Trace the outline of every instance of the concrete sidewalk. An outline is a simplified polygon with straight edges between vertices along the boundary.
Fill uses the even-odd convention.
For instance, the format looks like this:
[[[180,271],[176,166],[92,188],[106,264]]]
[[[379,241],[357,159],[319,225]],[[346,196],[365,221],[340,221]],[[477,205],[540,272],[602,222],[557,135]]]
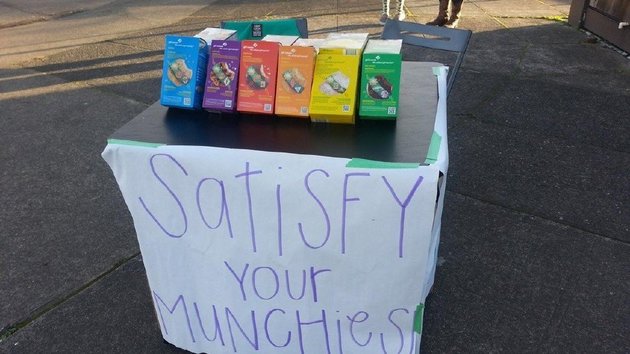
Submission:
[[[469,50],[449,100],[449,139],[450,161],[439,264],[434,289],[426,304],[422,352],[555,352],[630,353],[630,59],[566,24],[570,0],[500,0],[496,1],[464,1],[462,27],[474,30]],[[20,25],[10,17],[0,17],[7,27],[0,27],[0,171],[0,223],[3,229],[0,239],[0,353],[62,352],[179,352],[161,339],[131,219],[109,169],[99,156],[109,135],[159,98],[163,36],[167,33],[193,33],[226,19],[253,18],[259,16],[306,16],[314,38],[338,31],[380,33],[378,2],[350,1],[221,1],[202,7],[193,1],[182,1],[180,18],[111,32],[99,16],[94,17],[101,28],[88,36],[68,36],[68,47],[40,48],[32,53],[20,49],[18,61],[8,43],[19,43],[20,36],[64,27],[62,22],[89,25],[91,8],[59,19]],[[410,21],[427,22],[437,13],[437,0],[407,0]],[[448,61],[453,58],[410,50],[405,53],[409,58]],[[123,9],[108,17],[115,25],[116,15],[134,13]],[[128,5],[141,12],[146,1]]]

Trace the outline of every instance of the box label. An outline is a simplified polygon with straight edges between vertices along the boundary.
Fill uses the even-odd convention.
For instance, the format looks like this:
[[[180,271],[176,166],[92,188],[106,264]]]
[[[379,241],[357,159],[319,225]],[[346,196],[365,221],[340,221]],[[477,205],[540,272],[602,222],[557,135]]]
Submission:
[[[255,38],[258,37],[263,37],[263,24],[257,23],[255,23],[251,25],[252,31],[251,36]]]

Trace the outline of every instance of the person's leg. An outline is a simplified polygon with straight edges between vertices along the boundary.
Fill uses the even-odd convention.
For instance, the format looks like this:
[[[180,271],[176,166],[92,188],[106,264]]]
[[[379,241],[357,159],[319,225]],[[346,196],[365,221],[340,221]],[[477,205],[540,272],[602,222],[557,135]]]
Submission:
[[[390,8],[390,0],[382,0],[382,13],[379,19],[379,22],[384,25],[388,18],[389,18]]]
[[[405,0],[397,0],[396,12],[395,19],[399,21],[403,21],[406,17],[404,6],[404,4]]]
[[[446,27],[453,28],[457,28],[461,13],[461,9],[463,1],[464,0],[452,0],[451,7],[451,11],[449,19],[445,25]]]
[[[446,24],[448,20],[448,12],[449,0],[439,0],[439,9],[437,17],[433,20],[425,24],[429,25],[442,26]]]

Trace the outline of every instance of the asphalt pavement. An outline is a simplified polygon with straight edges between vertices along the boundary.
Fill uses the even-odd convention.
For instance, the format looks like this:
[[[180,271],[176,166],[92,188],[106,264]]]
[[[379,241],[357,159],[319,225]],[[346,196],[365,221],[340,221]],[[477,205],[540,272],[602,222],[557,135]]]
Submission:
[[[627,55],[584,32],[566,24],[570,0],[464,1],[461,27],[474,31],[469,48],[448,102],[450,162],[436,281],[426,306],[421,350],[426,353],[509,352],[630,353],[630,61]],[[162,341],[131,219],[111,172],[100,156],[109,135],[159,99],[163,36],[168,33],[192,34],[226,19],[247,19],[265,17],[307,17],[311,36],[318,37],[337,31],[380,33],[378,1],[192,1],[50,1],[46,6],[30,1],[0,1],[0,226],[0,353],[96,352],[160,353],[181,351]],[[408,20],[424,23],[436,16],[437,0],[407,0]],[[449,62],[450,56],[407,50],[405,58]]]

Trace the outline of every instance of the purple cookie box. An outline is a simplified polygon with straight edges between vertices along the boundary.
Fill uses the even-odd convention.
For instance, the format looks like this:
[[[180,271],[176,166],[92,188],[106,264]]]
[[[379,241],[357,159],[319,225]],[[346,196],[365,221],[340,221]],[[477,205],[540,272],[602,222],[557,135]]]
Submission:
[[[236,100],[238,84],[241,45],[239,41],[223,40],[213,40],[210,46],[206,80],[202,107],[207,110],[214,111],[234,112],[236,108]],[[227,64],[228,68],[234,72],[233,79],[226,85],[220,84],[217,86],[213,79],[213,67],[221,63]]]

